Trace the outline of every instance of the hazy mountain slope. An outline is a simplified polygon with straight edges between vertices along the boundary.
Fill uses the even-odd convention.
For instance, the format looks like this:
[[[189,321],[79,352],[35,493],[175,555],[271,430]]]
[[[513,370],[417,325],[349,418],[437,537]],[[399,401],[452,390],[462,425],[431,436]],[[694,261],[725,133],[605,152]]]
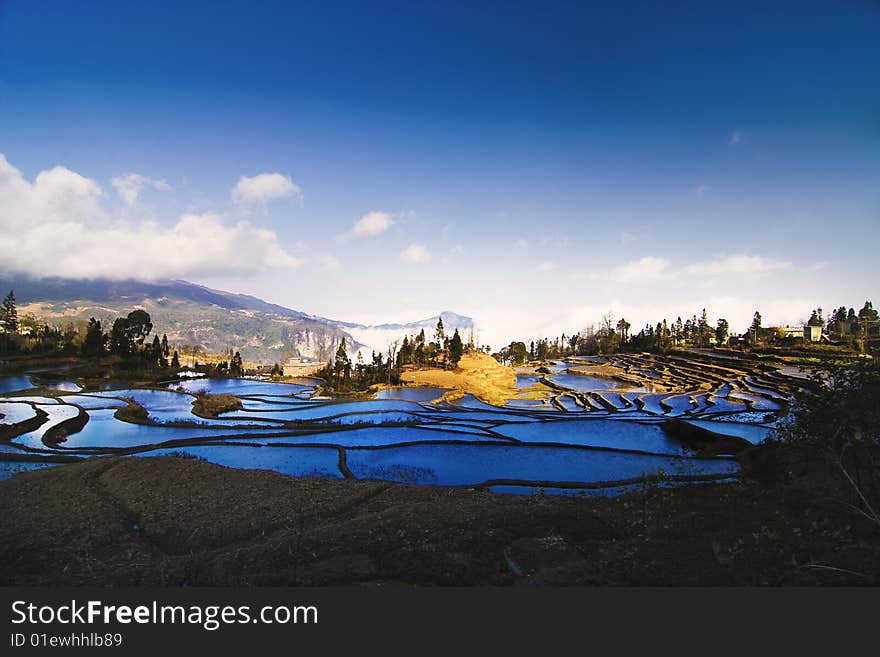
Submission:
[[[447,333],[451,335],[457,327],[466,341],[473,319],[449,312],[412,323],[392,323],[370,326],[319,317],[264,301],[252,296],[227,292],[179,280],[153,281],[96,279],[82,280],[55,278],[34,279],[21,276],[0,276],[0,291],[14,289],[21,316],[30,313],[43,320],[58,324],[69,321],[86,323],[91,316],[99,319],[108,330],[115,318],[141,307],[151,314],[156,331],[166,334],[174,346],[199,345],[210,353],[219,353],[230,348],[240,351],[244,359],[266,363],[279,362],[291,354],[326,361],[332,357],[344,336],[352,357],[360,350],[366,359],[372,350],[384,352],[389,342],[424,330],[428,340],[433,338],[438,318],[442,317]]]
[[[131,280],[118,281],[102,280],[33,279],[7,276],[0,278],[0,290],[14,289],[21,314],[31,313],[50,322],[85,321],[94,316],[109,326],[115,318],[139,306],[151,314],[156,331],[166,333],[174,345],[197,344],[213,354],[230,348],[240,350],[244,359],[267,363],[278,362],[289,354],[325,360],[330,358],[344,336],[353,352],[363,347],[339,325],[249,296],[215,290],[183,281],[166,281],[150,282]]]
[[[404,324],[400,323],[389,323],[369,326],[360,324],[337,322],[329,321],[344,329],[359,342],[367,346],[370,350],[385,351],[389,342],[393,340],[402,340],[404,336],[412,336],[424,330],[426,338],[430,341],[434,338],[438,319],[442,318],[445,332],[451,336],[457,328],[463,340],[467,341],[470,329],[475,325],[472,318],[464,316],[448,311],[444,311],[439,315],[417,321]]]

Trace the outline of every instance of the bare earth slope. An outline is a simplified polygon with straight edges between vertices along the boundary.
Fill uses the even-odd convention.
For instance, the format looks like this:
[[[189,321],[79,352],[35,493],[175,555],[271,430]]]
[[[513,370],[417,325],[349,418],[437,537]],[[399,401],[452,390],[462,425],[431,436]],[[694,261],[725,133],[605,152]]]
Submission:
[[[513,398],[521,391],[516,389],[516,372],[511,368],[503,365],[487,354],[481,353],[469,353],[462,356],[458,366],[455,370],[428,369],[405,372],[401,375],[402,381],[406,383],[454,389],[454,393],[447,394],[447,398],[460,397],[465,394],[470,394],[490,404],[504,405],[505,400]]]
[[[400,583],[422,585],[590,584],[685,585],[876,584],[880,552],[875,530],[840,514],[840,507],[801,485],[766,489],[754,482],[675,488],[646,487],[616,499],[504,495],[471,489],[400,485],[382,482],[288,477],[267,471],[233,470],[189,458],[106,457],[24,473],[0,482],[0,585],[311,585]]]

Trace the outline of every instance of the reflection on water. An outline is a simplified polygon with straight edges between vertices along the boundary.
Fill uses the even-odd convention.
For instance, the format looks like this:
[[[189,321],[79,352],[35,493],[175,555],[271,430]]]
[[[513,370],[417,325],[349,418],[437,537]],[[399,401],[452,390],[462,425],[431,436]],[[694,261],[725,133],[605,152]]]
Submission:
[[[567,373],[568,362],[553,362],[547,379],[559,389],[546,391],[542,399],[512,399],[503,407],[490,405],[468,394],[452,401],[443,400],[444,388],[393,387],[380,390],[373,399],[339,400],[316,397],[319,380],[284,383],[246,379],[194,379],[175,382],[162,389],[132,389],[121,386],[101,392],[81,392],[78,385],[61,383],[20,396],[9,393],[34,388],[29,376],[0,377],[0,423],[9,430],[22,422],[33,422],[39,410],[47,415],[41,426],[14,437],[7,450],[56,451],[87,456],[123,449],[145,456],[175,453],[201,458],[227,467],[271,469],[288,475],[369,478],[424,484],[486,486],[497,492],[587,495],[618,494],[632,487],[613,484],[647,475],[695,477],[735,475],[738,463],[730,458],[696,459],[662,429],[662,418],[676,416],[717,433],[738,436],[755,443],[766,439],[772,423],[785,415],[793,384],[781,374],[754,371],[746,376],[684,380],[678,392],[660,392],[636,387],[617,380]],[[199,392],[234,395],[242,400],[242,408],[209,420],[192,414],[192,403]],[[116,410],[126,405],[122,398],[134,400],[148,412],[147,424],[137,424],[116,419]],[[42,442],[45,431],[62,423],[70,429],[66,440],[53,450]],[[532,388],[542,377],[533,372],[517,374],[517,388]],[[9,465],[1,474],[40,467],[45,464]],[[87,413],[85,426],[69,423]],[[588,487],[598,482],[610,482],[599,491]],[[639,363],[638,370],[650,372],[650,362]],[[583,358],[592,362],[606,362],[605,358]]]
[[[7,377],[0,377],[0,394],[21,390],[29,389],[34,387],[29,376],[9,376]]]
[[[701,460],[640,455],[559,447],[509,446],[489,444],[485,445],[423,445],[375,450],[349,449],[347,459],[348,468],[357,478],[382,479],[408,483],[447,485],[477,485],[496,480],[532,482],[600,482],[634,478],[658,472],[707,475],[737,472],[737,462],[726,459]]]
[[[616,389],[620,389],[623,384],[619,381],[585,375],[578,375],[574,374],[560,373],[548,377],[548,380],[565,388],[584,392]]]
[[[429,402],[440,398],[449,389],[428,387],[415,387],[411,388],[403,387],[393,387],[381,390],[375,395],[375,399],[380,400],[398,400],[418,402]]]

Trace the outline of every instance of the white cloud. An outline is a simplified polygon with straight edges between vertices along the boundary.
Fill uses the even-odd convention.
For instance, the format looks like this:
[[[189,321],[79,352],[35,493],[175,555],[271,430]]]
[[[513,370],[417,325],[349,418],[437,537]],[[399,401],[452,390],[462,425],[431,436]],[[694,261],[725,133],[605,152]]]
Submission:
[[[734,131],[729,139],[728,144],[732,146],[738,145],[742,143],[742,134],[738,131]]]
[[[264,210],[269,202],[280,199],[290,197],[298,198],[302,196],[302,189],[293,182],[291,178],[278,173],[265,173],[252,177],[242,176],[232,190],[232,200],[243,212],[250,212],[258,208]]]
[[[129,206],[133,206],[136,202],[142,190],[146,187],[151,187],[157,190],[166,191],[171,189],[170,185],[164,180],[160,180],[152,179],[137,173],[128,173],[121,176],[113,177],[110,182],[116,190],[122,200]]]
[[[432,258],[431,254],[423,244],[413,243],[400,252],[400,260],[406,263],[412,264],[429,263]]]
[[[536,272],[543,273],[549,272],[557,269],[558,265],[556,262],[551,260],[552,261],[545,261],[539,264],[536,268]]]
[[[520,238],[513,242],[512,246],[516,249],[528,249],[528,242],[524,239]]]
[[[697,263],[687,266],[684,270],[690,274],[756,274],[792,268],[792,262],[768,259],[763,257],[744,254],[739,255],[721,256],[709,262]]]
[[[627,245],[637,240],[637,236],[629,231],[622,231],[619,236],[621,245]]]
[[[613,280],[625,283],[635,283],[655,281],[661,278],[671,264],[669,260],[659,257],[648,256],[637,260],[628,262],[615,268],[612,272],[611,276]]]
[[[284,251],[273,231],[260,228],[246,221],[227,225],[218,214],[184,214],[170,227],[151,221],[131,222],[109,216],[100,205],[102,190],[97,183],[61,166],[39,173],[32,184],[0,153],[0,231],[15,238],[0,241],[0,262],[5,270],[38,276],[138,278],[200,276],[235,273],[252,273],[266,269],[295,267],[303,262]]]
[[[394,218],[388,213],[377,211],[371,211],[360,218],[354,225],[352,229],[352,233],[355,237],[374,236],[386,232],[394,223]]]
[[[337,235],[335,239],[339,242],[345,242],[350,240],[376,236],[386,232],[392,226],[396,223],[399,218],[408,216],[408,212],[401,215],[394,215],[386,212],[378,211],[370,211],[362,216],[359,220],[354,223],[351,229],[344,233]]]

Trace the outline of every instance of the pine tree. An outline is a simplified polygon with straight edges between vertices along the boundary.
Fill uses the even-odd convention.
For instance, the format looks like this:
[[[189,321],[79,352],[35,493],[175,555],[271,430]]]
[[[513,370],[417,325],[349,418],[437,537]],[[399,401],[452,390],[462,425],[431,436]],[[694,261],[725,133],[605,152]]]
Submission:
[[[0,312],[0,318],[2,318],[2,328],[7,333],[18,333],[18,320],[16,304],[14,295],[14,291],[10,290],[9,294],[4,298]]]
[[[753,321],[749,329],[751,335],[754,342],[758,342],[760,335],[762,320],[761,314],[757,310],[753,317]]]
[[[179,369],[180,367],[180,363],[178,353],[175,349],[172,356],[171,365],[171,367],[175,369]]]
[[[241,376],[244,372],[243,364],[242,359],[240,354],[237,350],[232,357],[229,363],[229,371],[231,376]]]
[[[111,353],[119,355],[129,355],[133,349],[133,344],[131,336],[128,330],[128,323],[127,319],[123,317],[119,317],[114,322],[109,336],[110,348]]]
[[[445,334],[442,316],[438,318],[438,322],[436,328],[435,337],[435,341],[441,348],[444,343],[445,339]]]
[[[456,329],[450,343],[449,351],[450,355],[450,361],[453,367],[457,367],[458,364],[463,354],[463,344],[457,328]]]
[[[101,322],[91,316],[88,323],[86,333],[82,347],[82,353],[87,356],[94,356],[103,353],[107,338],[102,329]]]
[[[718,320],[715,332],[716,344],[721,345],[726,344],[729,334],[729,324],[727,320],[723,318]]]
[[[346,338],[343,338],[336,351],[333,370],[337,380],[341,374],[346,382],[350,378],[351,362],[348,356]]]

